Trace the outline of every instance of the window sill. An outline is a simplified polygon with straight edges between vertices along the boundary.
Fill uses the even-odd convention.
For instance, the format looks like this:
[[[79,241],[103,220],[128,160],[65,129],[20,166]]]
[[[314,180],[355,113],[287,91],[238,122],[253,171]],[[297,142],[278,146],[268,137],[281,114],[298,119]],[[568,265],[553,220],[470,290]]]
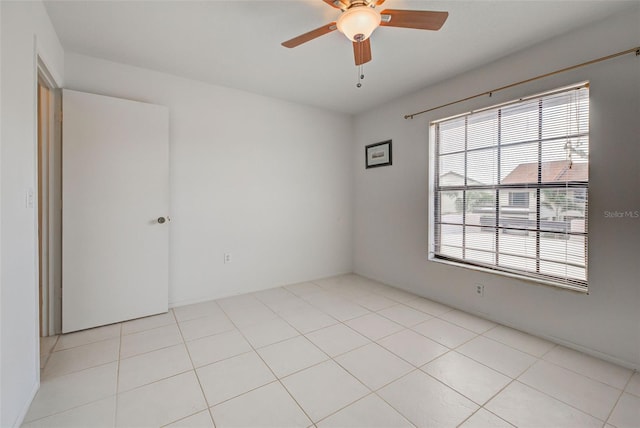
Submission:
[[[429,261],[477,271],[505,277],[507,277],[530,283],[534,285],[542,285],[573,292],[583,295],[589,295],[588,289],[558,282],[529,277],[528,276],[485,268],[478,266],[437,258],[432,255],[434,254],[429,254]]]

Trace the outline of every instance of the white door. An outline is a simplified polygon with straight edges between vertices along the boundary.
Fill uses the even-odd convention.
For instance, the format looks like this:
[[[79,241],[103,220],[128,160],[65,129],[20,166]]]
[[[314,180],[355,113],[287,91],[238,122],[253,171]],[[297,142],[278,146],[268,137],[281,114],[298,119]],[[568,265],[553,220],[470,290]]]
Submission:
[[[62,175],[63,209],[63,288],[62,329],[64,333],[168,311],[168,264],[169,212],[168,155],[168,112],[167,107],[68,90],[63,90],[63,171]]]

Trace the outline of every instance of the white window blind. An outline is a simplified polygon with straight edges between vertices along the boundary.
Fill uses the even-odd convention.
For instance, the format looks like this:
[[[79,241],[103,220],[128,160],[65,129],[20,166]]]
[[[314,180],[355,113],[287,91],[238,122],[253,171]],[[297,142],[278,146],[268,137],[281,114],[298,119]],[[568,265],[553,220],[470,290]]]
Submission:
[[[589,125],[589,91],[587,82],[498,106],[438,121],[432,123],[432,134],[435,138],[433,185],[434,190],[431,257],[533,278],[570,288],[587,291],[587,244]]]

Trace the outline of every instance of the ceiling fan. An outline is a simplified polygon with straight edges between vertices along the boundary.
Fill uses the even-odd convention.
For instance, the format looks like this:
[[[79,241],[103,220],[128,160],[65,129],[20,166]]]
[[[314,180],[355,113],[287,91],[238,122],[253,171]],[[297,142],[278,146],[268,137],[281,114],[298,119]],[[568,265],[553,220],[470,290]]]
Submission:
[[[337,30],[341,32],[352,41],[356,67],[371,61],[371,54],[370,37],[374,30],[380,26],[409,28],[425,30],[439,30],[447,19],[449,12],[386,9],[378,12],[375,7],[383,4],[386,0],[322,0],[327,4],[342,11],[336,22],[332,22],[323,26],[286,41],[281,44],[288,48],[293,48],[314,39]]]

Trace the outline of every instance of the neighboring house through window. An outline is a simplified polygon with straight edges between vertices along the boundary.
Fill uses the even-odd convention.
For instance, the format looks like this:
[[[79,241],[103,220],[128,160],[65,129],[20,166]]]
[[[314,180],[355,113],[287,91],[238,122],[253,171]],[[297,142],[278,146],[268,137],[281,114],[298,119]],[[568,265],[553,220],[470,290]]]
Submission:
[[[584,83],[431,123],[433,138],[431,152],[434,159],[432,177],[433,200],[430,227],[430,259],[450,262],[512,275],[534,278],[543,282],[583,291],[587,291],[587,242],[589,123],[589,85]]]

